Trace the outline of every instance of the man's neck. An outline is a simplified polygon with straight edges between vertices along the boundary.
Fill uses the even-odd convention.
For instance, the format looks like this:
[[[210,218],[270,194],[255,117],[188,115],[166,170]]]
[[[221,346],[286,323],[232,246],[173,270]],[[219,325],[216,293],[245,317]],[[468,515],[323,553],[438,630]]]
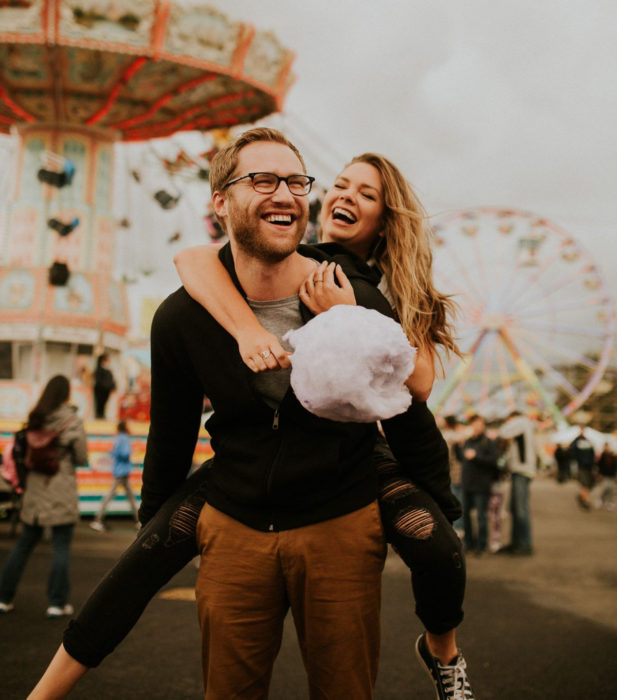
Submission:
[[[251,299],[259,301],[267,301],[286,298],[298,294],[300,286],[316,265],[316,261],[303,256],[296,252],[293,253],[278,263],[267,263],[247,254],[232,243],[232,249],[237,277],[246,295]]]

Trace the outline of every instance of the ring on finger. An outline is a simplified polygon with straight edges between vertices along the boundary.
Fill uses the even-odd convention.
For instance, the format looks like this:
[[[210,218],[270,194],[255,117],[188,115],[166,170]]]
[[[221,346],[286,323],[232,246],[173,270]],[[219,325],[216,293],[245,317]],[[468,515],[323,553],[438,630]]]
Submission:
[[[323,283],[323,279],[319,278],[318,278],[314,280],[314,284],[321,283]]]
[[[260,352],[260,356],[264,359],[266,359],[270,356],[271,352],[269,349]]]

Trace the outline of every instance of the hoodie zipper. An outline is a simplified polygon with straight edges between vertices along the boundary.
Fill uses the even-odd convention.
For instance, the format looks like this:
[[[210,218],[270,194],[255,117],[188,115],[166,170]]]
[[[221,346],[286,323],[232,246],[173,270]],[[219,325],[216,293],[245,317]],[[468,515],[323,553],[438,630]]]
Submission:
[[[274,411],[272,426],[272,431],[277,431],[279,428],[279,415],[280,411],[278,406]],[[270,491],[274,465],[270,465],[267,481],[267,493],[271,492]],[[270,532],[274,531],[274,524],[272,521],[269,523],[268,530]]]

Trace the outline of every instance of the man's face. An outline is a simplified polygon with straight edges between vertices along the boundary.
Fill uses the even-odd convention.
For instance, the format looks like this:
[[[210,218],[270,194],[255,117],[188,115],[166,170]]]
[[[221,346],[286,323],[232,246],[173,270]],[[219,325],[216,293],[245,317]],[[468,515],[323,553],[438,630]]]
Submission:
[[[476,437],[480,436],[485,430],[485,425],[484,420],[480,418],[476,418],[471,424],[472,432],[473,436]]]
[[[308,197],[291,194],[285,182],[280,182],[276,192],[269,194],[258,193],[254,190],[249,177],[223,190],[214,200],[218,215],[225,218],[229,236],[240,248],[253,257],[268,263],[280,262],[296,250],[305,232],[308,219]],[[236,169],[230,179],[234,179],[252,172],[271,172],[283,177],[304,173],[302,165],[293,151],[283,144],[264,141],[251,144],[240,150]]]

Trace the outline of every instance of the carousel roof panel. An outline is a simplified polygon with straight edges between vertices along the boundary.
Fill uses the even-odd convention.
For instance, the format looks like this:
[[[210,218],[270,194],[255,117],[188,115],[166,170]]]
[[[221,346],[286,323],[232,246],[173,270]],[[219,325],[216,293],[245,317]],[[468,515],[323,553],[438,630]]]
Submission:
[[[223,14],[204,5],[180,0],[39,0],[0,0],[0,131],[8,132],[12,125],[24,122],[92,126],[117,130],[127,140],[165,136],[183,129],[211,128],[253,121],[279,109],[292,81],[290,70],[294,55],[282,46],[273,34],[256,32],[248,25],[229,21]]]

